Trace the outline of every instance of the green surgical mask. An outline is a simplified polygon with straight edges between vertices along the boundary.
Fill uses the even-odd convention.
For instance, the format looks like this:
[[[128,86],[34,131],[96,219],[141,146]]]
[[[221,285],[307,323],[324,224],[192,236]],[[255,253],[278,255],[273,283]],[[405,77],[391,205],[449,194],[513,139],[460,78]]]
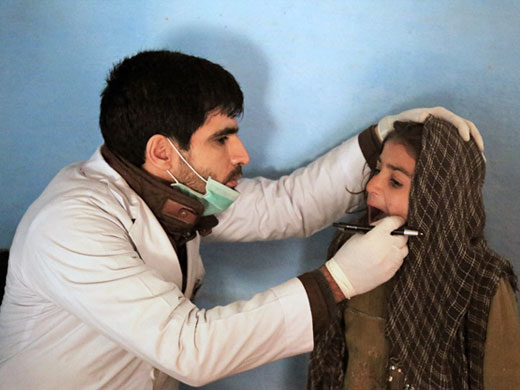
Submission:
[[[199,201],[203,204],[204,208],[203,216],[213,215],[224,211],[239,197],[239,192],[215,180],[210,177],[206,180],[191,166],[181,154],[170,139],[168,140],[176,152],[182,160],[200,179],[206,183],[206,194],[202,194],[179,182],[168,169],[167,172],[175,182],[170,184],[173,187],[177,188],[186,194]]]

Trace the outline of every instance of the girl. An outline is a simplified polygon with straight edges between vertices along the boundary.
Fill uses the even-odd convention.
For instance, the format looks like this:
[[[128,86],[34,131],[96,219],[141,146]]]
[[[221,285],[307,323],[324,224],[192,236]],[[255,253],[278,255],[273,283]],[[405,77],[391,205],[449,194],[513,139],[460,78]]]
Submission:
[[[384,389],[520,389],[520,326],[515,298],[516,278],[508,261],[488,248],[483,236],[485,217],[482,195],[485,169],[484,159],[474,142],[465,143],[456,136],[456,130],[446,122],[430,117],[424,124],[395,122],[395,129],[385,141],[372,176],[366,187],[368,214],[360,220],[367,224],[387,215],[402,215],[408,225],[422,232],[423,236],[409,238],[409,254],[401,268],[393,279],[372,291],[351,299],[342,306],[336,323],[316,338],[309,369],[309,389],[379,390]],[[339,231],[329,246],[329,259],[350,235]]]

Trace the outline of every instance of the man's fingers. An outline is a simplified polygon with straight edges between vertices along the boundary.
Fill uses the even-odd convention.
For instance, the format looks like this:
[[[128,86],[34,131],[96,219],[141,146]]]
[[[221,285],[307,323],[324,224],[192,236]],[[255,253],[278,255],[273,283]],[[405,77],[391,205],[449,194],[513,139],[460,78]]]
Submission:
[[[393,235],[392,237],[394,240],[394,245],[395,247],[400,249],[404,248],[408,248],[407,246],[408,236],[404,235]]]
[[[409,249],[407,245],[405,245],[399,249],[400,251],[401,256],[402,254],[403,259],[408,255],[409,251]]]
[[[389,216],[377,221],[376,226],[371,232],[376,231],[388,231],[389,233],[394,230],[398,229],[400,227],[404,224],[404,220],[402,217],[396,216]]]
[[[482,136],[473,122],[469,120],[466,120],[467,125],[468,125],[471,136],[472,136],[480,150],[482,153],[484,150],[484,142]]]
[[[448,110],[441,106],[432,108],[432,114],[437,117],[449,122],[455,126],[458,130],[459,134],[464,141],[469,141],[470,137],[470,129],[469,125],[466,120]]]
[[[471,137],[474,139],[477,145],[481,152],[485,151],[484,150],[484,143],[481,135],[475,124],[471,121],[458,116],[450,111],[442,107],[434,107],[431,111],[432,114],[451,123],[457,127],[459,134],[464,141],[469,141]]]

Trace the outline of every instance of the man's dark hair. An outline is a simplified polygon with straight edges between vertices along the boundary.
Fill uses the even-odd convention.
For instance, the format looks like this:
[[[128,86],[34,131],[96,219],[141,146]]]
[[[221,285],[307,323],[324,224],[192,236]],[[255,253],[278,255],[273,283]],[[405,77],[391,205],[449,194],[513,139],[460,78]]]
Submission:
[[[164,50],[158,51],[145,51],[124,59],[114,67],[106,81],[106,86],[101,95],[100,116],[100,128],[106,145],[110,150],[137,166],[144,164],[146,143],[155,133],[174,138],[182,149],[188,150],[192,134],[204,124],[209,114],[215,112],[235,117],[243,113],[243,95],[237,82],[231,74],[219,65],[202,58]]]

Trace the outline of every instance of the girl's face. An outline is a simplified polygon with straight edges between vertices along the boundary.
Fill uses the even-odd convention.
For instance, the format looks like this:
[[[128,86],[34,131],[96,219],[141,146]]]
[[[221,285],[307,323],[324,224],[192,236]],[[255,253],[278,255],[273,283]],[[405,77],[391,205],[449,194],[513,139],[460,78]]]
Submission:
[[[389,140],[386,143],[378,160],[375,174],[367,184],[366,190],[368,194],[367,205],[368,203],[369,221],[373,222],[385,216],[400,216],[406,220],[408,215],[409,197],[411,182],[415,167],[415,158],[408,152],[407,148],[396,140]]]

